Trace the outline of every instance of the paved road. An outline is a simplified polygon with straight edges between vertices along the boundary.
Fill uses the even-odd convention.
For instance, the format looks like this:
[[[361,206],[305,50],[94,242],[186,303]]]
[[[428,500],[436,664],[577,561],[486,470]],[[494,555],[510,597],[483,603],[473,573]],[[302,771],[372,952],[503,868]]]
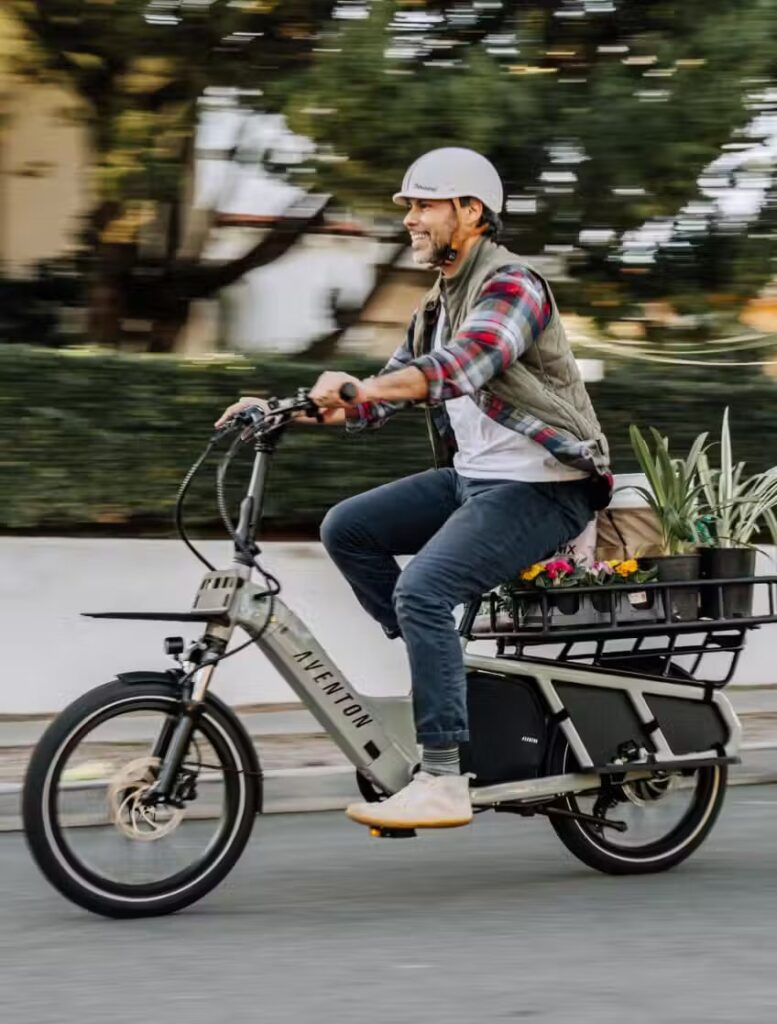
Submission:
[[[336,814],[278,815],[260,820],[241,864],[222,887],[195,907],[172,918],[112,923],[78,911],[49,890],[29,861],[20,835],[0,836],[0,1000],[3,1022],[16,1024],[218,1024],[222,1021],[259,1021],[271,1024],[360,1024],[535,1021],[541,1024],[772,1024],[777,1018],[777,794],[774,787],[743,787],[733,791],[712,838],[685,866],[662,876],[619,880],[594,874],[569,857],[545,822],[485,815],[471,828],[406,840],[374,840]]]

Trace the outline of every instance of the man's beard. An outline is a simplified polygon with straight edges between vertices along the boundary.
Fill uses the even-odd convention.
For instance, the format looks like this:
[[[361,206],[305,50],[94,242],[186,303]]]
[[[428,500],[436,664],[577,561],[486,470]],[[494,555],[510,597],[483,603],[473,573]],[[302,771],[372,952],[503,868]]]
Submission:
[[[437,269],[443,266],[447,261],[450,250],[450,243],[432,243],[429,257],[422,256],[416,250],[412,250],[413,260],[418,264],[430,268]]]

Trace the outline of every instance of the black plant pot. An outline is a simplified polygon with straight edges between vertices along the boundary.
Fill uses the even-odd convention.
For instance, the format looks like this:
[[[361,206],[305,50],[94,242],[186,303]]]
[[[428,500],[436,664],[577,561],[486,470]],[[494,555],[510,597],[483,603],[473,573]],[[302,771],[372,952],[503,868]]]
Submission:
[[[552,602],[563,615],[573,615],[578,612],[580,605],[580,595],[572,593],[554,593],[552,596]]]
[[[538,592],[536,597],[528,597],[524,596],[512,598],[512,610],[514,622],[518,628],[522,627],[535,628],[546,626],[550,626],[554,611],[552,603],[548,598],[546,609],[547,619],[543,622],[543,611],[542,598]]]
[[[695,553],[679,555],[656,556],[639,560],[640,567],[647,569],[657,567],[657,582],[666,583],[696,580],[700,574],[700,554]],[[698,587],[679,587],[671,591],[671,619],[675,621],[692,621],[698,619],[700,595]]]
[[[605,587],[601,592],[594,593],[590,595],[591,602],[595,610],[600,613],[609,614],[613,606],[616,612],[620,609],[622,601],[622,593],[609,592]]]
[[[753,611],[753,600],[754,586],[749,584],[732,584],[721,587],[702,587],[701,608],[702,616],[716,619],[720,618],[731,619],[751,616]],[[727,579],[741,577],[754,576],[755,570],[756,551],[752,548],[711,548],[703,550],[701,557],[701,567],[702,577],[708,579]]]
[[[654,622],[658,620],[660,612],[660,601],[656,601],[656,591],[652,590],[629,592],[626,596],[622,617],[623,622]]]

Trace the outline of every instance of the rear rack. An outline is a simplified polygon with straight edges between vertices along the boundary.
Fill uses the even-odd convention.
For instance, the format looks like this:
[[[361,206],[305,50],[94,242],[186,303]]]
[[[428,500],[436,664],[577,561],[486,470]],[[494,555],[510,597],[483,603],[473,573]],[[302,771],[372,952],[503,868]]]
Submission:
[[[504,597],[493,591],[467,606],[458,630],[467,641],[496,641],[497,655],[527,661],[579,663],[581,667],[608,669],[644,677],[671,678],[710,687],[722,687],[732,679],[749,631],[777,621],[777,576],[761,576],[601,586],[592,585],[553,589],[526,588]],[[673,593],[695,591],[714,615],[689,619],[673,615]],[[735,587],[741,599],[743,586],[752,597],[749,615],[723,615]],[[698,676],[703,662],[711,654],[730,656],[725,671],[710,678]]]

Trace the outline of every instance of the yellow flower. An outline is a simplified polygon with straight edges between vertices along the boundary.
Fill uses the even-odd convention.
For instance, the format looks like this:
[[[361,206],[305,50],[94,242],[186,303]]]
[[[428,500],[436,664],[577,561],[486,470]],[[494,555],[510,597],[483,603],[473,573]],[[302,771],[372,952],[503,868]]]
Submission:
[[[620,575],[624,577],[636,572],[638,568],[637,560],[631,559],[622,562],[617,566],[615,567],[615,571]]]
[[[544,565],[536,563],[531,566],[520,573],[520,578],[525,581],[533,581],[544,569]]]
[[[609,567],[614,569],[621,564],[620,560],[616,559],[614,560],[607,560],[606,563]]]

